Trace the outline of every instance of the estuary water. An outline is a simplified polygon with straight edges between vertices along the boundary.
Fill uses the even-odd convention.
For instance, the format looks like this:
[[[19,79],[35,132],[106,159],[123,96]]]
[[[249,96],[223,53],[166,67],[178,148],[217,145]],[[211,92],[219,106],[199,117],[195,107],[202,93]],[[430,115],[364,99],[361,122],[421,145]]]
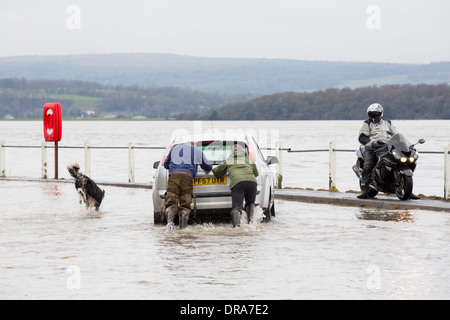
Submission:
[[[169,231],[153,224],[151,190],[114,187],[105,187],[106,196],[99,213],[86,211],[80,204],[72,183],[0,181],[0,299],[450,299],[450,217],[447,213],[428,211],[376,210],[282,201],[276,201],[276,216],[271,223],[246,225],[234,230],[230,224],[206,224],[190,226],[184,230]],[[137,146],[166,146],[172,134],[214,131],[240,130],[254,134],[262,147],[269,147],[279,140],[283,147],[299,150],[328,149],[330,141],[336,141],[336,149],[356,149],[360,121],[227,122],[65,121],[61,146],[83,146],[87,139],[92,146],[127,146],[131,141]],[[328,187],[328,152],[288,153],[282,155],[283,186],[320,189]],[[426,144],[418,146],[419,151],[441,151],[450,141],[450,121],[395,121],[396,128],[414,141],[424,137]],[[128,150],[92,149],[91,177],[97,180],[126,182],[128,178]],[[421,154],[415,177],[415,193],[443,196],[443,155]],[[41,149],[5,148],[6,176],[40,177]],[[8,146],[30,145],[39,146],[42,140],[42,125],[40,121],[0,122],[0,139]],[[152,163],[161,159],[164,150],[150,150],[136,149],[135,154],[136,182],[151,182],[153,178]],[[337,188],[342,191],[359,188],[351,168],[356,158],[351,151],[337,154]],[[84,149],[60,149],[60,177],[70,179],[64,167],[75,160],[84,168]],[[52,149],[48,151],[49,176],[53,176]]]

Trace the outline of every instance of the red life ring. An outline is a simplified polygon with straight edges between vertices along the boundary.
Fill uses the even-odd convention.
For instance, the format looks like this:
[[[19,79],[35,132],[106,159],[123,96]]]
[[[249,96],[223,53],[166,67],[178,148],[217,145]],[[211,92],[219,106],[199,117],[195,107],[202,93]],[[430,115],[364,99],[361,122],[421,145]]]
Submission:
[[[62,111],[60,103],[45,103],[43,113],[44,131],[44,135],[45,141],[49,141],[54,142],[60,141],[62,136]]]

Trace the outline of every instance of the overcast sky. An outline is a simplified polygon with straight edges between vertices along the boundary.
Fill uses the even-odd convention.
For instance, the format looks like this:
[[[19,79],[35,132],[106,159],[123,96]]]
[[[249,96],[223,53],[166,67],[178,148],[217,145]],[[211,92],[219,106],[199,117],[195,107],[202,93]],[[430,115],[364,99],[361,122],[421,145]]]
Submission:
[[[195,56],[210,57],[279,58],[305,60],[352,61],[363,61],[409,63],[427,63],[439,61],[450,61],[450,0],[444,0],[284,0],[38,0],[0,0],[0,56],[83,54],[88,53],[122,53],[127,52],[170,53]]]

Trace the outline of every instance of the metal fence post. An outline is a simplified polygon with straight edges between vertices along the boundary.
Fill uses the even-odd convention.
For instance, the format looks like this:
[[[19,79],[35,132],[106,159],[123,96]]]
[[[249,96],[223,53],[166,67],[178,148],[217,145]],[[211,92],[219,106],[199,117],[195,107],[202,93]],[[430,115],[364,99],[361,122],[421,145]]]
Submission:
[[[5,154],[4,141],[0,141],[0,177],[6,177],[6,169],[5,158]]]
[[[44,140],[41,144],[41,155],[42,153],[41,162],[41,175],[42,179],[47,179],[48,175],[48,167],[47,169],[48,164],[47,157],[46,143]]]
[[[335,142],[331,140],[329,147],[329,190],[336,190],[336,161]]]
[[[90,177],[91,175],[91,153],[89,145],[89,141],[86,141],[85,144],[85,174]]]
[[[450,144],[449,144],[445,147],[444,156],[444,196],[445,200],[450,200]]]
[[[280,141],[278,140],[275,145],[276,151],[276,155],[278,159],[277,170],[276,174],[277,180],[276,188],[278,189],[282,189],[282,182],[283,178],[282,171],[282,146]]]
[[[129,160],[128,168],[129,166],[129,182],[134,183],[135,181],[135,175],[134,156],[134,151],[133,144],[131,141],[129,144],[128,160]]]

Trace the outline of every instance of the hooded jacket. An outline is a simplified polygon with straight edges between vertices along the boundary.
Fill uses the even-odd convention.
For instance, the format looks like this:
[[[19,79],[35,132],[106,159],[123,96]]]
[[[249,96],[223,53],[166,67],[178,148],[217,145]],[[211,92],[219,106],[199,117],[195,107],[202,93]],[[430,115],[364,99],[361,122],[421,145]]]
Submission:
[[[382,119],[377,122],[375,122],[370,119],[365,120],[359,132],[359,139],[358,137],[359,142],[367,148],[370,149],[373,147],[373,143],[379,140],[385,141],[389,140],[392,136],[398,133],[397,129],[393,125],[390,120]]]
[[[257,168],[255,164],[244,151],[237,150],[233,152],[222,164],[213,169],[214,176],[218,178],[224,175],[228,172],[231,180],[230,185],[230,189],[234,187],[238,183],[244,181],[252,181],[257,183],[256,178],[259,174]]]

